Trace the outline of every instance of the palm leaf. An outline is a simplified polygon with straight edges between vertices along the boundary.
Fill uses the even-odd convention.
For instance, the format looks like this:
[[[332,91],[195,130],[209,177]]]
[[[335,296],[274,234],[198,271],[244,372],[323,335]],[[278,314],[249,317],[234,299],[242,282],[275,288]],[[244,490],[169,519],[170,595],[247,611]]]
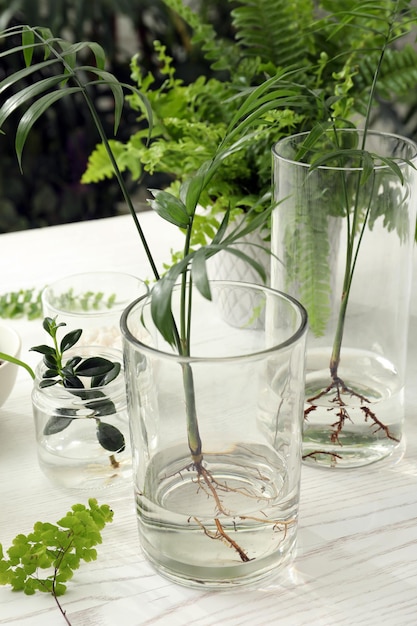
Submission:
[[[31,105],[23,115],[18,125],[16,133],[15,147],[19,165],[22,170],[22,163],[21,165],[23,149],[30,131],[35,123],[50,106],[67,95],[80,92],[82,88],[76,87],[69,87],[64,90],[61,90],[49,93],[43,96]]]
[[[64,80],[62,75],[50,77],[40,80],[36,83],[23,88],[6,100],[6,102],[0,107],[0,129],[7,119],[17,108],[36,97],[40,94],[49,89],[52,89]],[[6,85],[7,88],[10,85]]]

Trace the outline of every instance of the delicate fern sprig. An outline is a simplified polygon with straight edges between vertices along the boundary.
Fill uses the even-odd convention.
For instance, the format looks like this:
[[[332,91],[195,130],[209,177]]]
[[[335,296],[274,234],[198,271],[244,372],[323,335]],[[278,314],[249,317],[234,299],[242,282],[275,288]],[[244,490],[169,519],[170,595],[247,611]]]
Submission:
[[[97,559],[97,552],[95,546],[102,543],[101,530],[113,520],[113,512],[108,505],[98,505],[97,500],[89,499],[87,508],[84,504],[75,504],[68,513],[55,524],[47,522],[36,522],[31,533],[27,535],[18,534],[5,554],[0,543],[0,585],[10,585],[14,591],[22,591],[28,595],[32,595],[38,591],[52,595],[67,624],[71,623],[58,598],[65,593],[68,581],[73,577],[74,571],[78,569],[82,561],[89,562]]]

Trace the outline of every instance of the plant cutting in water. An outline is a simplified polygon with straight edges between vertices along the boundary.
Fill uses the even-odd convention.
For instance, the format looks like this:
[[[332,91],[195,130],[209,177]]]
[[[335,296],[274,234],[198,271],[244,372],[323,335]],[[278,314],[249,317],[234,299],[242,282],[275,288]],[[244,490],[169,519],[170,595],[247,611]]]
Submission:
[[[332,168],[341,170],[334,176],[334,188],[318,190],[315,207],[318,213],[322,211],[328,216],[343,218],[346,225],[346,251],[342,289],[338,311],[329,366],[329,382],[306,398],[305,418],[307,423],[321,403],[325,402],[330,422],[329,442],[343,449],[342,436],[347,424],[356,422],[350,409],[355,401],[373,436],[382,433],[387,438],[399,443],[399,438],[371,407],[373,399],[358,387],[347,383],[339,373],[348,305],[358,259],[363,252],[362,247],[365,231],[374,227],[377,219],[384,219],[384,228],[396,231],[401,240],[404,236],[401,219],[393,210],[398,204],[395,198],[398,184],[403,187],[403,198],[407,197],[407,185],[401,163],[414,167],[407,159],[385,157],[368,149],[371,115],[375,102],[377,85],[385,57],[391,45],[404,34],[404,11],[409,11],[410,22],[416,19],[407,2],[397,1],[390,3],[389,13],[370,3],[364,3],[362,8],[367,10],[380,26],[374,33],[379,52],[372,76],[362,132],[357,134],[352,126],[331,118],[313,128],[299,148],[294,160],[309,165],[312,176],[320,168]],[[322,335],[328,321],[329,309],[328,304],[331,293],[327,273],[323,283],[323,262],[333,264],[329,259],[328,230],[323,229],[321,242],[316,233],[300,234],[300,229],[293,225],[287,232],[288,256],[286,260],[289,280],[297,284],[298,293],[308,310],[312,332],[318,337]],[[310,450],[303,458],[314,458],[329,454],[335,465],[341,457],[337,453],[314,448],[314,444],[309,445]],[[303,263],[306,259],[312,264],[307,272]],[[354,12],[346,12],[346,19],[354,19]],[[313,238],[317,256],[312,255]],[[308,224],[303,223],[303,229],[309,229]],[[314,273],[313,281],[307,279]],[[398,18],[403,22],[400,29]]]
[[[101,530],[113,520],[113,512],[108,505],[98,505],[97,500],[90,498],[88,507],[82,504],[76,504],[55,524],[37,521],[29,535],[18,534],[5,554],[0,543],[0,585],[10,585],[14,591],[22,591],[27,595],[32,595],[37,592],[50,593],[54,599],[60,612],[69,626],[71,623],[59,599],[65,592],[67,588],[66,584],[73,576],[74,571],[78,569],[82,561],[89,562],[97,559],[96,545],[102,543]]]
[[[287,84],[289,76],[283,70],[256,87],[247,88],[235,95],[235,112],[213,154],[205,161],[194,175],[182,183],[178,195],[162,190],[152,190],[151,206],[161,217],[185,231],[185,242],[182,257],[162,277],[156,266],[100,119],[90,98],[87,77],[96,83],[101,82],[111,88],[115,101],[115,131],[120,120],[124,92],[123,87],[114,77],[104,70],[104,56],[100,47],[93,43],[71,44],[56,38],[46,29],[25,26],[8,28],[1,36],[15,39],[22,36],[22,41],[3,54],[23,53],[26,67],[0,82],[0,93],[13,91],[21,77],[31,76],[34,81],[30,86],[11,94],[0,109],[0,128],[9,115],[25,105],[26,109],[19,121],[16,133],[16,149],[20,165],[26,139],[34,123],[55,101],[69,94],[81,96],[86,100],[100,138],[104,145],[149,261],[155,280],[150,296],[153,321],[162,336],[181,356],[187,357],[192,354],[190,331],[192,314],[192,291],[194,287],[206,299],[212,298],[206,265],[207,260],[222,249],[249,263],[265,281],[265,268],[239,248],[239,239],[260,227],[270,215],[271,207],[226,234],[229,218],[228,209],[209,244],[193,250],[190,243],[194,220],[201,195],[214,179],[223,162],[247,145],[256,134],[259,120],[278,107],[297,106],[298,101],[309,101],[300,92],[299,86]],[[190,455],[190,464],[178,469],[194,471],[196,493],[203,491],[213,500],[213,514],[216,533],[211,533],[199,519],[194,520],[203,533],[230,546],[241,561],[248,561],[252,558],[238,542],[232,539],[223,527],[220,516],[232,517],[222,498],[226,494],[239,493],[223,479],[217,480],[208,467],[204,454],[204,447],[199,428],[198,411],[195,401],[194,377],[192,367],[185,362],[181,365],[184,393],[186,433]],[[171,306],[172,292],[178,282],[181,286],[181,305],[178,319],[174,319]],[[284,531],[288,521],[261,519],[256,520],[248,515],[247,519],[268,524],[274,534],[279,529]],[[77,57],[87,51],[95,56],[96,66],[77,65]],[[151,112],[146,101],[138,91],[127,86],[138,95],[151,124]],[[251,499],[250,489],[240,493],[244,498]],[[240,520],[233,519],[236,531]],[[46,70],[49,76],[42,77]],[[74,379],[71,371],[69,378]]]
[[[96,423],[96,434],[99,444],[106,450],[110,452],[110,462],[113,467],[118,467],[118,461],[115,455],[125,450],[125,438],[118,428],[102,419],[107,415],[112,415],[116,412],[114,405],[110,398],[102,391],[102,387],[109,384],[119,376],[121,368],[120,363],[111,361],[100,356],[83,358],[74,354],[65,360],[65,353],[74,347],[82,335],[82,329],[76,329],[64,335],[59,342],[57,335],[58,329],[67,325],[48,317],[43,320],[43,328],[52,339],[53,345],[39,345],[30,349],[43,355],[43,362],[46,368],[39,386],[41,388],[61,385],[77,397],[88,401],[83,404],[84,409],[90,410],[89,416],[83,413],[83,419],[94,419]],[[44,428],[44,435],[48,436],[56,434],[71,426],[74,420],[81,419],[77,408],[61,410],[57,408],[55,413],[50,417]],[[35,374],[29,365],[20,360],[0,352],[0,357],[22,366],[35,378]],[[90,379],[87,388],[82,379]],[[97,388],[93,395],[90,390]]]

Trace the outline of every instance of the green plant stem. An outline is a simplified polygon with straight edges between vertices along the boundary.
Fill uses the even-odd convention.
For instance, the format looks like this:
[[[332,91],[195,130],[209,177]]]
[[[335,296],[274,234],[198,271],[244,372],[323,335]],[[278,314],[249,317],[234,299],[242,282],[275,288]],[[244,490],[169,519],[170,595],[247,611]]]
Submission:
[[[369,198],[369,202],[364,220],[361,229],[355,253],[354,252],[354,241],[359,218],[359,198],[363,173],[362,170],[358,177],[356,188],[355,201],[352,224],[350,224],[349,207],[347,201],[346,203],[347,235],[347,248],[345,270],[340,307],[329,367],[331,378],[335,381],[338,377],[338,369],[340,362],[342,344],[347,310],[351,285],[358,255],[365,228],[367,224],[374,188],[375,177],[373,173],[373,183],[371,187]],[[393,16],[389,23],[384,45],[379,56],[377,66],[374,73],[365,117],[364,130],[362,140],[361,149],[365,150],[366,142],[375,92],[383,61],[385,54],[386,47],[392,35],[393,28],[399,8],[399,1],[397,0]],[[347,200],[346,187],[346,182],[343,177],[343,185],[346,200]],[[361,161],[360,166],[363,165]]]
[[[201,464],[203,458],[202,451],[202,444],[199,432],[197,412],[195,401],[195,397],[194,378],[192,369],[189,363],[182,364],[184,389],[185,393],[186,409],[188,443],[192,458],[193,463],[197,466]]]
[[[202,451],[202,443],[199,431],[198,418],[195,397],[194,377],[192,368],[189,363],[183,363],[182,366],[186,411],[188,444],[193,464],[198,467],[200,466],[203,458]],[[189,276],[188,283],[188,303],[187,300],[187,273],[182,274],[181,287],[180,324],[181,333],[180,340],[180,351],[183,356],[190,356],[191,324],[192,296],[192,280]],[[186,232],[186,236],[184,246],[184,257],[189,253],[192,229],[192,217]]]
[[[19,366],[23,367],[29,373],[33,380],[34,378],[35,380],[35,374],[32,368],[26,363],[12,356],[2,352],[0,352],[0,360],[7,361]]]
[[[134,222],[155,278],[159,280],[160,276],[130,197],[105,132],[100,118],[88,93],[75,75],[75,81],[81,89],[92,116],[98,132],[111,162],[120,188]],[[199,431],[197,414],[195,402],[195,393],[192,368],[186,363],[183,367],[183,376],[186,406],[188,443],[194,463],[201,463],[202,457],[201,451],[202,447]],[[181,326],[181,335],[175,332],[177,344],[180,354],[189,355],[189,318],[191,314],[191,306],[189,302],[188,313],[188,323],[185,322],[186,299],[186,273],[182,278]],[[192,228],[192,222],[187,230],[184,257],[188,253]]]
[[[202,460],[202,445],[199,432],[198,421],[195,399],[195,393],[192,367],[188,364],[183,364],[183,375],[186,411],[188,443],[193,462],[198,465]],[[153,272],[155,279],[159,281],[160,277],[151,253],[122,176],[106,136],[103,126],[87,91],[83,90],[83,93],[92,115],[101,139],[105,147],[112,164],[117,180],[134,222]],[[175,332],[177,347],[180,353],[189,356],[189,318],[191,314],[191,299],[187,308],[186,304],[186,273],[182,276],[181,315],[181,335]],[[188,228],[184,250],[184,257],[188,253],[192,228],[192,222]],[[188,309],[187,322],[185,313]]]
[[[347,227],[348,231],[347,236],[348,240],[346,257],[345,270],[340,307],[330,362],[330,371],[331,377],[334,381],[338,376],[338,368],[340,361],[346,315],[351,286],[359,252],[370,212],[375,183],[375,175],[373,172],[369,195],[369,201],[361,228],[356,249],[354,251],[354,243],[357,224],[357,216],[359,212],[359,197],[362,173],[358,177],[357,189],[355,197],[354,218],[351,230],[348,222]],[[347,216],[348,214],[348,206],[346,205]]]

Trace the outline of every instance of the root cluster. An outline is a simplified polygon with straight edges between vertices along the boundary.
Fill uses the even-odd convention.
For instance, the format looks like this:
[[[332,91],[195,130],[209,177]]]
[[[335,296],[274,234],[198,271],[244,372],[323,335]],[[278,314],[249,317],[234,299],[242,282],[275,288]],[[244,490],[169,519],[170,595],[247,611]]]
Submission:
[[[204,465],[202,460],[193,463],[185,468],[187,471],[192,470],[196,471],[197,475],[195,479],[198,491],[204,492],[208,498],[214,499],[215,509],[215,514],[214,521],[216,528],[215,532],[210,530],[195,516],[190,517],[189,521],[193,520],[197,524],[198,524],[206,536],[214,540],[219,540],[236,552],[242,562],[248,562],[252,560],[236,540],[231,537],[225,529],[220,517],[231,518],[234,527],[234,531],[238,532],[238,521],[251,521],[271,525],[274,531],[279,531],[284,532],[283,540],[285,539],[287,528],[296,521],[294,520],[286,520],[288,521],[277,520],[271,521],[261,510],[262,517],[235,515],[230,512],[224,505],[222,499],[222,494],[233,493],[242,495],[245,497],[267,502],[268,498],[264,498],[258,494],[253,494],[249,490],[230,487],[226,482],[219,482]]]
[[[388,426],[381,422],[377,416],[369,407],[370,400],[346,385],[342,379],[337,376],[333,376],[330,384],[316,395],[306,399],[310,406],[305,409],[304,413],[304,417],[307,421],[310,413],[317,409],[316,401],[325,396],[331,395],[329,402],[334,406],[330,406],[328,410],[335,413],[337,419],[330,425],[330,443],[342,446],[340,436],[344,428],[347,421],[353,423],[349,413],[348,406],[342,396],[347,395],[351,398],[357,398],[360,404],[359,408],[364,414],[364,422],[371,421],[373,427],[372,432],[375,434],[380,431],[384,432],[386,437],[395,441],[399,441],[390,431]],[[324,453],[319,451],[315,451],[305,456],[313,456]]]

